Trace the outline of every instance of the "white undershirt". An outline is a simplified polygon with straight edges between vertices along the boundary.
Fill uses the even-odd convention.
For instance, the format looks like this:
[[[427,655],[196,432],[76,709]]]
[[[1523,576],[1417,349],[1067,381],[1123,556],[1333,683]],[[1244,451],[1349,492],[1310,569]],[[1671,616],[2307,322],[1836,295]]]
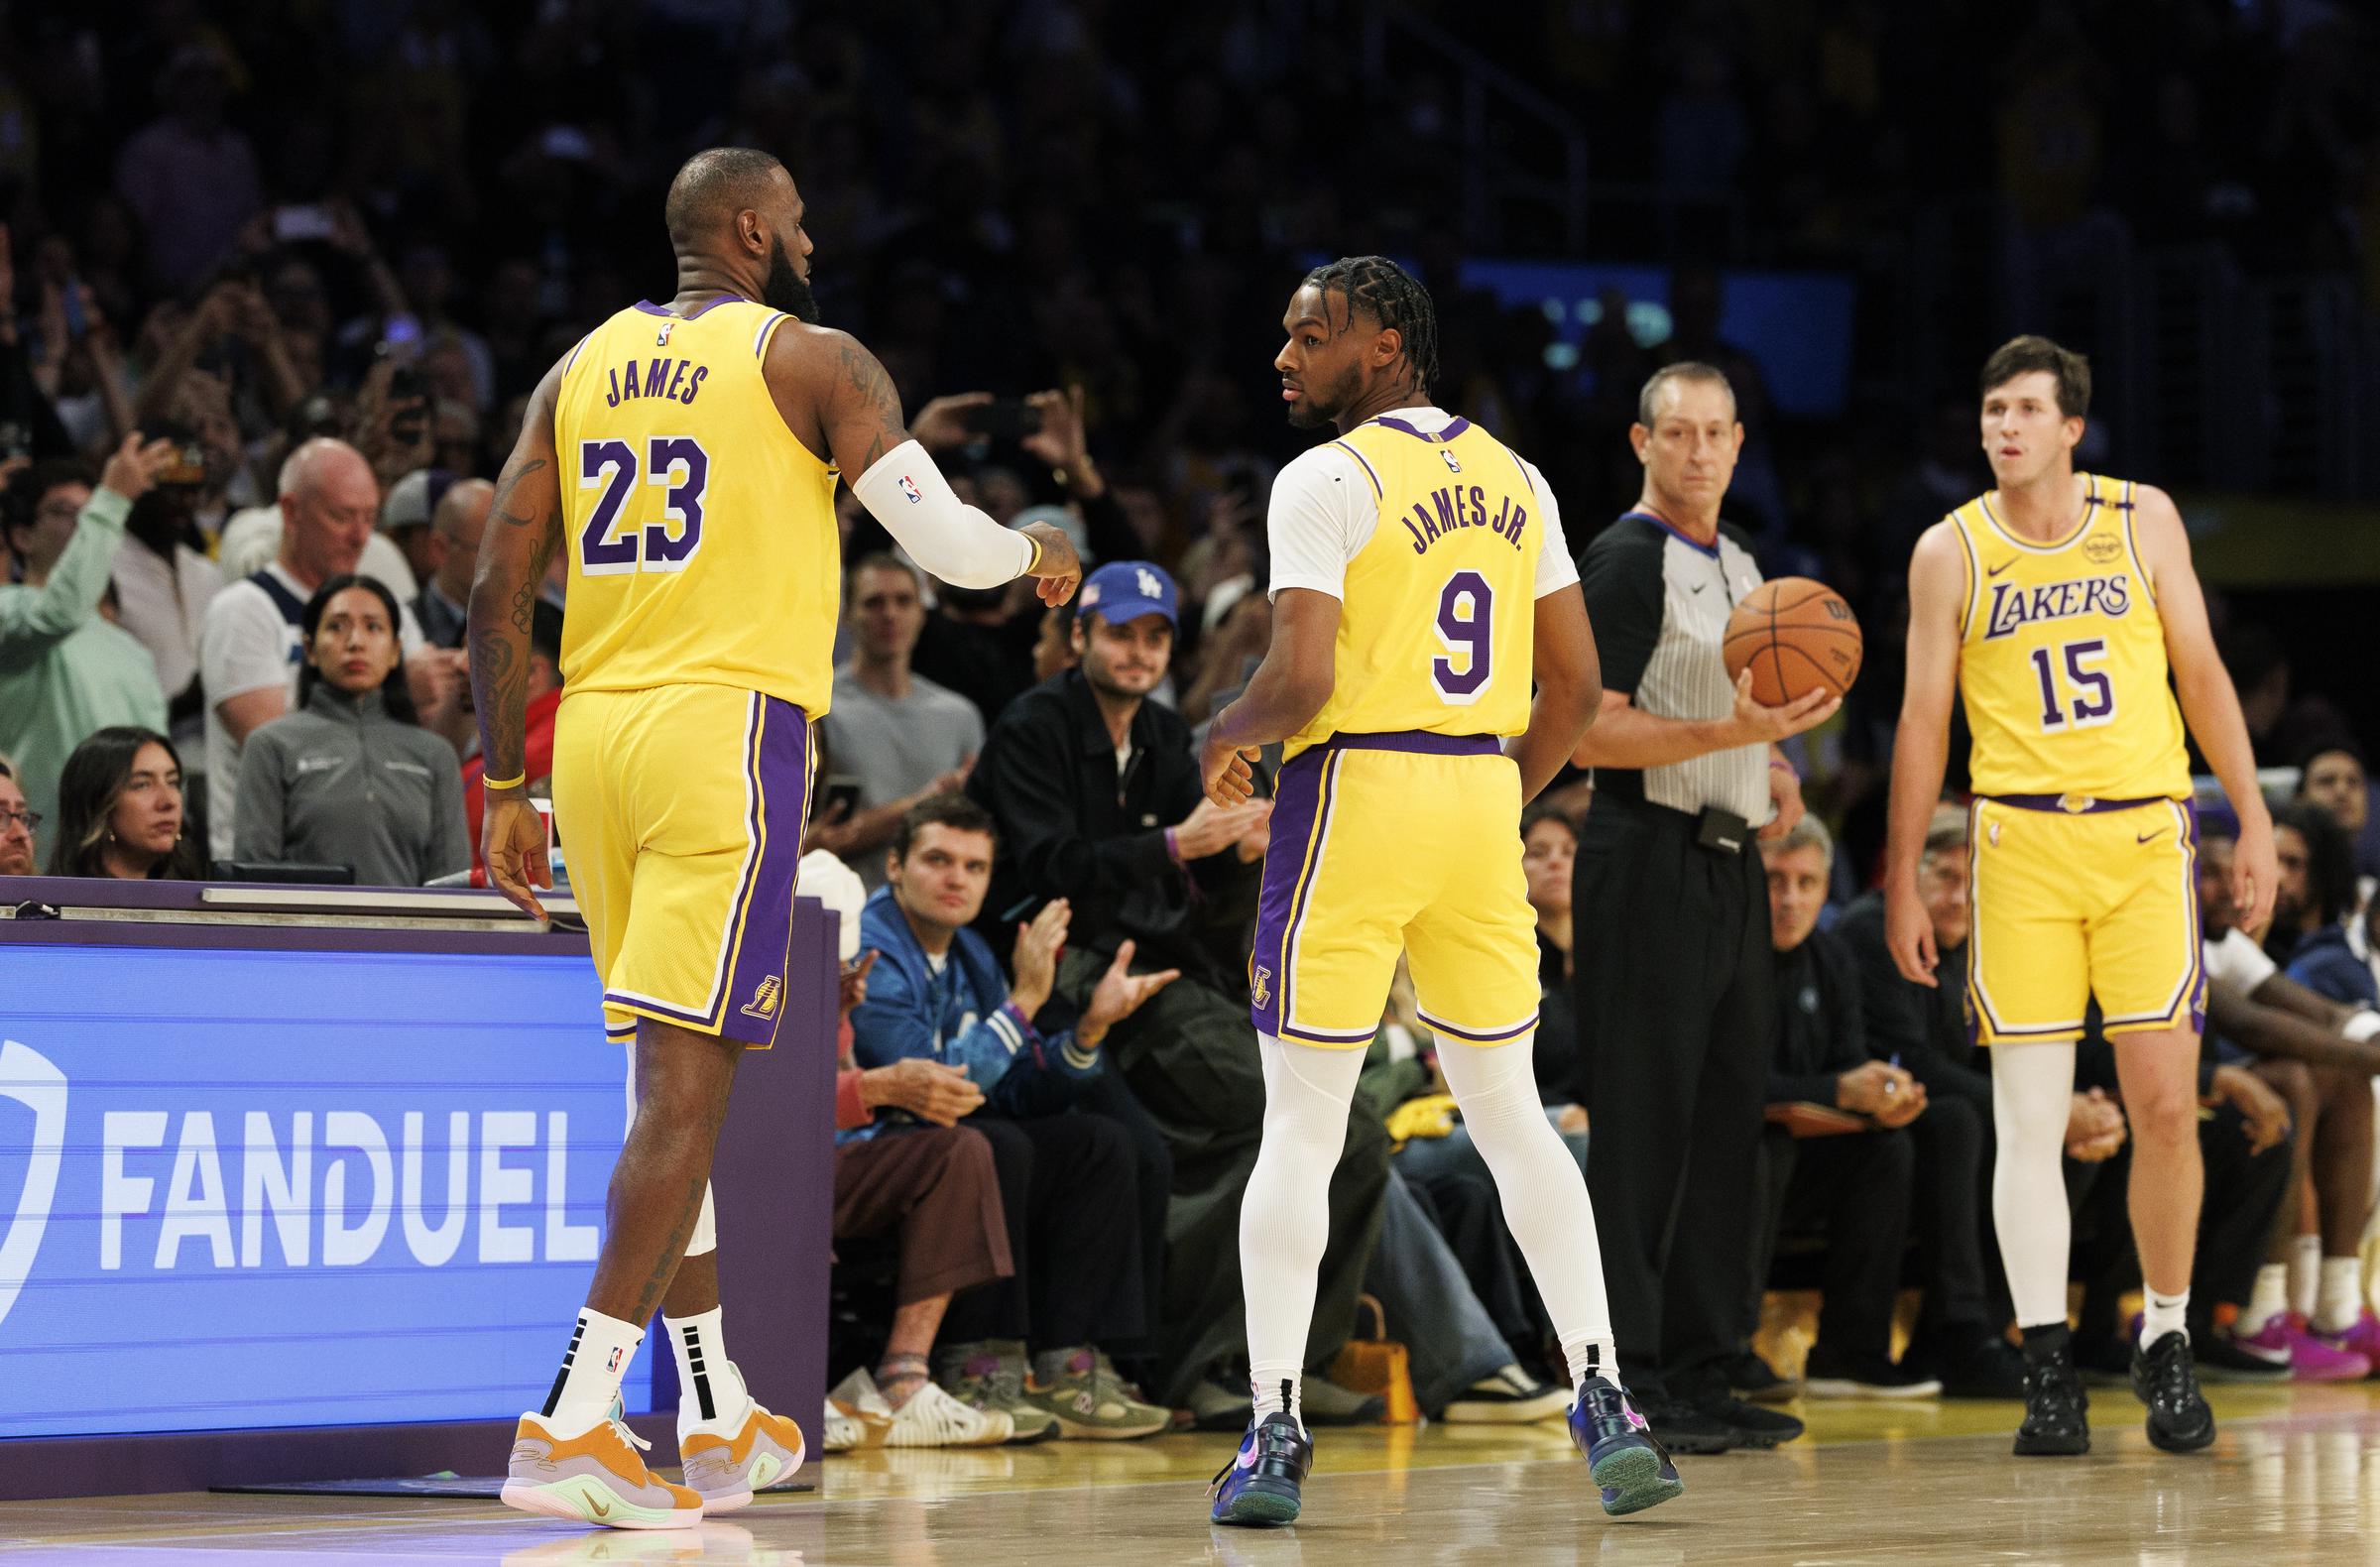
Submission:
[[[1343,600],[1346,568],[1368,544],[1380,522],[1380,502],[1361,460],[1346,447],[1331,440],[1308,450],[1283,467],[1273,483],[1267,525],[1271,568],[1269,591],[1274,596],[1287,587],[1313,589]],[[1555,498],[1535,465],[1519,459],[1535,494],[1541,525],[1533,593],[1539,598],[1578,581],[1578,572],[1565,539]],[[1385,415],[1432,434],[1452,422],[1455,417],[1431,405],[1394,410]]]
[[[2242,994],[2251,995],[2279,970],[2279,965],[2239,928],[2233,927],[2219,940],[2207,940],[2202,943],[2206,971],[2213,978],[2234,985]]]

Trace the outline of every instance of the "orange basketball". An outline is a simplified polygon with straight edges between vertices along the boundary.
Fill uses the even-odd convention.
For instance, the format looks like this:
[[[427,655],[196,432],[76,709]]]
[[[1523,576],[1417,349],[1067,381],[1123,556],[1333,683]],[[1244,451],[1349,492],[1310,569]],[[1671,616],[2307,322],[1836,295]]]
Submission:
[[[1863,636],[1849,607],[1840,595],[1813,578],[1792,577],[1763,582],[1735,606],[1727,625],[1722,652],[1730,679],[1750,667],[1752,697],[1764,706],[1784,705],[1821,686],[1842,697],[1854,682],[1863,659]]]

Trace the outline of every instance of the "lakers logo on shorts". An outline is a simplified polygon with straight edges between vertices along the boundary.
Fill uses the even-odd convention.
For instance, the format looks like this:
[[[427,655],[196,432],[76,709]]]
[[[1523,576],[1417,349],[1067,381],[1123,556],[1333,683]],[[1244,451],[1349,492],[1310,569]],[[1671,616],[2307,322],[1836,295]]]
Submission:
[[[750,1003],[741,1009],[743,1015],[765,1021],[774,1019],[779,1004],[782,986],[781,978],[776,975],[770,975],[760,982]]]
[[[1270,998],[1270,982],[1273,974],[1269,968],[1256,967],[1253,972],[1250,994],[1253,1005],[1258,1008],[1266,1007]]]

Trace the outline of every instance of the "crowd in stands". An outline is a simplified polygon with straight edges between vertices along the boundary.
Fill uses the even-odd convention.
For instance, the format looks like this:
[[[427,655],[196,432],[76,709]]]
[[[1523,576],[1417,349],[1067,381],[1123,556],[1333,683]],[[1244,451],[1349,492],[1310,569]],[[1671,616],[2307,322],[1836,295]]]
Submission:
[[[235,21],[160,0],[118,35],[55,7],[0,16],[0,876],[313,875],[401,887],[470,879],[480,803],[463,608],[498,470],[536,379],[596,320],[668,283],[659,188],[688,148],[743,141],[784,156],[806,197],[821,309],[874,347],[962,496],[1006,522],[1065,526],[1094,569],[1075,607],[931,582],[844,495],[845,612],[802,881],[846,919],[834,1223],[847,1318],[831,1446],[1115,1438],[1247,1422],[1238,1216],[1263,1117],[1246,959],[1270,807],[1205,801],[1194,747],[1267,646],[1264,496],[1295,439],[1270,411],[1271,324],[1310,258],[1353,250],[1409,253],[1438,295],[1448,368],[1440,398],[1541,462],[1579,549],[1635,489],[1625,433],[1644,375],[1678,358],[1722,365],[1751,428],[1741,494],[1768,563],[1834,581],[1871,627],[1868,673],[1838,720],[1794,744],[1815,814],[1766,846],[1778,1014],[1755,1194],[1754,1292],[1726,1381],[1741,1395],[2010,1396],[2018,1378],[1990,1214],[1991,1085],[1956,995],[1903,982],[1885,952],[1874,879],[1897,675],[1898,571],[1917,529],[1988,483],[1963,401],[1969,331],[1857,437],[1777,416],[1752,358],[1720,338],[1716,275],[1681,274],[1668,342],[1637,343],[1617,300],[1570,372],[1550,369],[1545,324],[1458,287],[1460,159],[1345,157],[1355,129],[1437,148],[1449,109],[1442,81],[1385,100],[1330,32],[1341,9],[1241,0],[1155,27],[1094,4],[863,5],[251,6]],[[1542,73],[1607,147],[1642,146],[1668,187],[1749,193],[1749,238],[1666,239],[1678,259],[1876,268],[1888,213],[1994,199],[2011,213],[2001,286],[2011,297],[2101,217],[2233,247],[2247,266],[2360,268],[2380,294],[2380,124],[2350,89],[2374,37],[2336,7],[2193,4],[2138,38],[2050,4],[2010,42],[1990,7],[1774,9],[1717,0],[1656,20],[1614,3],[1475,9],[1476,45]],[[2301,691],[2274,636],[2232,623],[2224,646],[2264,762],[2299,770],[2280,831],[2285,896],[2269,931],[2232,928],[2218,818],[2205,818],[2201,899],[2210,981],[2198,1347],[2207,1375],[2342,1378],[2380,1371],[2380,1337],[2354,1262],[2373,1202],[2380,809],[2342,711]],[[1383,1018],[1335,1179],[1303,1401],[1309,1423],[1378,1419],[1388,1404],[1354,1337],[1372,1308],[1409,1351],[1413,1400],[1432,1418],[1514,1422],[1563,1412],[1565,1368],[1406,992]],[[1572,957],[1599,936],[1572,908],[1572,859],[1593,788],[1575,773],[1521,826],[1546,995],[1535,1050],[1546,1115],[1586,1163]],[[2105,1047],[2082,1051],[2066,1145],[2086,1343],[2118,1344],[2117,1302],[2137,1281],[2122,1203],[2127,1124]],[[565,561],[557,559],[535,623],[528,775],[541,793],[560,702]],[[1798,1377],[1752,1353],[1762,1285],[1814,1280],[1825,1292],[1817,1343]],[[1965,939],[1965,813],[1947,808],[1928,837],[1923,882],[1947,973]],[[1927,113],[1966,47],[1999,64],[1988,115]],[[1922,1297],[1904,1348],[1895,1300]]]

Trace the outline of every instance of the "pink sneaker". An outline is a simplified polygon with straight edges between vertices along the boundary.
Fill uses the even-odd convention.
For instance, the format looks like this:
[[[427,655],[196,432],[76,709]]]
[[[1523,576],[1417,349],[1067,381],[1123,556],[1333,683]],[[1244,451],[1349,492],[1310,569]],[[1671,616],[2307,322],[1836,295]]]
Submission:
[[[2329,1334],[2314,1330],[2313,1339],[2351,1358],[2363,1358],[2374,1371],[2380,1371],[2380,1315],[2368,1306],[2363,1309],[2354,1323],[2342,1333]]]
[[[2360,1380],[2370,1374],[2372,1363],[2364,1354],[2347,1351],[2311,1332],[2305,1318],[2293,1312],[2274,1315],[2255,1335],[2234,1339],[2241,1348],[2266,1359],[2278,1359],[2276,1352],[2286,1352],[2294,1381],[2330,1382]]]

